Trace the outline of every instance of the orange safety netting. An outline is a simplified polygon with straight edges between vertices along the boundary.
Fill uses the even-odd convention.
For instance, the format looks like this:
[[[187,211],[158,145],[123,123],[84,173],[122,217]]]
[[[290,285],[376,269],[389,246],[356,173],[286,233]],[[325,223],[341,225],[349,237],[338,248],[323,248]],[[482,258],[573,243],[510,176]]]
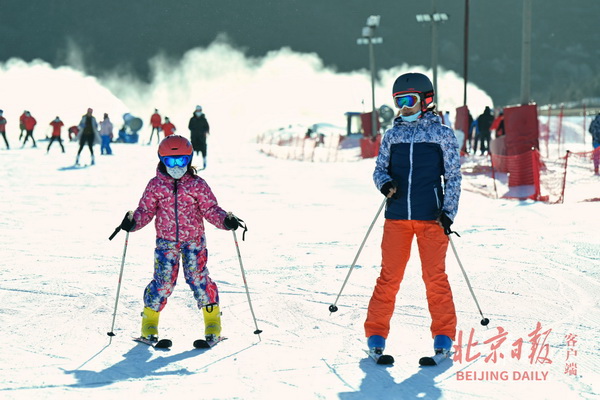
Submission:
[[[517,155],[511,156],[492,155],[486,158],[464,157],[462,165],[462,172],[465,177],[463,184],[463,189],[489,197],[497,198],[531,199],[552,204],[564,202],[565,190],[569,188],[569,184],[577,182],[581,186],[591,188],[598,187],[593,175],[594,166],[593,161],[594,157],[600,158],[600,147],[593,151],[577,153],[567,151],[565,156],[558,159],[543,158],[537,149]],[[593,194],[593,189],[582,196]],[[596,201],[588,198],[581,201]]]

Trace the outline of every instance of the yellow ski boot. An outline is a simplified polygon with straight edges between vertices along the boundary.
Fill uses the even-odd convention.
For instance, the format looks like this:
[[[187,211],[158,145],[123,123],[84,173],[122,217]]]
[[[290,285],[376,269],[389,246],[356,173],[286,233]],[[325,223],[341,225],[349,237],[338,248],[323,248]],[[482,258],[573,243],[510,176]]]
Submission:
[[[158,341],[158,329],[159,317],[160,313],[149,308],[145,307],[142,313],[141,312],[142,320],[141,337],[148,339],[152,341]]]
[[[220,335],[221,331],[221,312],[218,304],[214,303],[203,307],[203,313],[205,325],[205,336],[207,341],[213,341],[217,339]]]

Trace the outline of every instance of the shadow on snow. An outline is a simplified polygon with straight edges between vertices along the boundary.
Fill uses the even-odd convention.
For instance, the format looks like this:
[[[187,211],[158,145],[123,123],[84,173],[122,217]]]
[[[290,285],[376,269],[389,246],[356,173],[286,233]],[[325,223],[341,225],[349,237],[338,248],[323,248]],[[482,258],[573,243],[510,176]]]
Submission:
[[[413,375],[401,382],[397,383],[388,371],[394,366],[387,367],[376,365],[371,358],[366,358],[361,360],[359,365],[361,370],[365,372],[365,377],[361,383],[358,391],[350,393],[346,392],[339,394],[339,400],[378,399],[438,399],[442,397],[442,391],[435,385],[435,378],[443,373],[452,366],[452,362],[448,360],[438,366],[428,367],[421,367]]]
[[[159,350],[140,343],[132,348],[123,355],[123,360],[101,371],[82,370],[78,368],[74,370],[65,370],[65,373],[74,375],[78,382],[69,386],[74,387],[96,387],[109,385],[121,381],[126,381],[132,379],[140,379],[148,376],[185,375],[190,375],[194,373],[184,368],[176,370],[159,372],[160,369],[174,362],[180,361],[198,355],[202,353],[195,349],[169,356],[160,356],[163,354],[168,354],[169,350]],[[85,362],[82,366],[94,358],[108,347],[107,346],[89,360]],[[153,354],[158,354],[158,356],[151,360]]]

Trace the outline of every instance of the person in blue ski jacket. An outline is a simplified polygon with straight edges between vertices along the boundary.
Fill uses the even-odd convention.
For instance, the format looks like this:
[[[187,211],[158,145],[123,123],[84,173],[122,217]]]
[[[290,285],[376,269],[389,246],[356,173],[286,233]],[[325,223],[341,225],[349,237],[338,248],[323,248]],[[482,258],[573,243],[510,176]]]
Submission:
[[[451,128],[442,124],[435,111],[433,87],[428,77],[419,73],[409,73],[398,76],[393,87],[393,98],[399,111],[392,127],[385,134],[382,140],[373,175],[375,186],[387,199],[382,246],[382,267],[368,307],[367,316],[364,326],[369,350],[376,354],[382,354],[390,329],[390,321],[394,313],[396,297],[409,259],[413,239],[416,235],[431,320],[430,328],[436,352],[442,351],[448,354],[455,338],[457,320],[451,290],[445,270],[445,259],[452,225],[457,213],[461,188],[460,156],[458,142]]]

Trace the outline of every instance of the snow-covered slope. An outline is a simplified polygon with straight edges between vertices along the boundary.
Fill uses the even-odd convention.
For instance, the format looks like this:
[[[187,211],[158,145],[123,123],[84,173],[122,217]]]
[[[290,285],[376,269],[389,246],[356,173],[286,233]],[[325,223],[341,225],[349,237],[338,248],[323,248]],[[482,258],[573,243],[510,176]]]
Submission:
[[[492,321],[487,328],[478,324],[481,319],[452,252],[448,253],[448,267],[462,334],[462,358],[433,368],[419,368],[418,358],[431,353],[429,318],[416,250],[399,294],[387,349],[397,360],[389,369],[376,365],[365,355],[362,323],[379,268],[382,216],[378,219],[338,304],[339,312],[330,315],[328,307],[335,299],[361,242],[382,200],[371,179],[374,160],[332,164],[304,163],[266,158],[249,145],[236,151],[213,140],[208,170],[202,172],[223,207],[244,219],[250,228],[240,248],[261,336],[256,336],[231,232],[207,229],[210,273],[221,291],[224,333],[229,339],[208,352],[194,350],[191,343],[202,334],[202,318],[182,277],[161,317],[160,334],[175,341],[170,351],[157,351],[130,340],[139,333],[142,292],[152,275],[154,226],[130,235],[113,338],[109,338],[125,235],[122,231],[112,242],[108,238],[127,210],[134,208],[157,163],[154,146],[113,144],[114,156],[97,156],[97,166],[71,170],[77,146],[68,142],[66,156],[55,146],[47,156],[43,148],[0,152],[0,191],[2,195],[0,309],[3,344],[0,348],[0,397],[7,399],[117,399],[128,398],[251,399],[449,399],[516,398],[549,399],[596,398],[600,393],[598,351],[600,250],[598,224],[598,203],[582,202],[558,205],[489,199],[464,191],[455,228],[462,235],[453,239],[484,313]],[[508,333],[497,350],[498,360],[485,362],[498,333]],[[542,335],[531,362],[533,334],[539,321]],[[522,339],[520,359],[511,353]],[[534,363],[546,356],[552,363]],[[477,346],[467,346],[471,334]],[[575,342],[568,342],[568,334],[576,335]],[[568,367],[576,367],[575,375],[568,374]]]

